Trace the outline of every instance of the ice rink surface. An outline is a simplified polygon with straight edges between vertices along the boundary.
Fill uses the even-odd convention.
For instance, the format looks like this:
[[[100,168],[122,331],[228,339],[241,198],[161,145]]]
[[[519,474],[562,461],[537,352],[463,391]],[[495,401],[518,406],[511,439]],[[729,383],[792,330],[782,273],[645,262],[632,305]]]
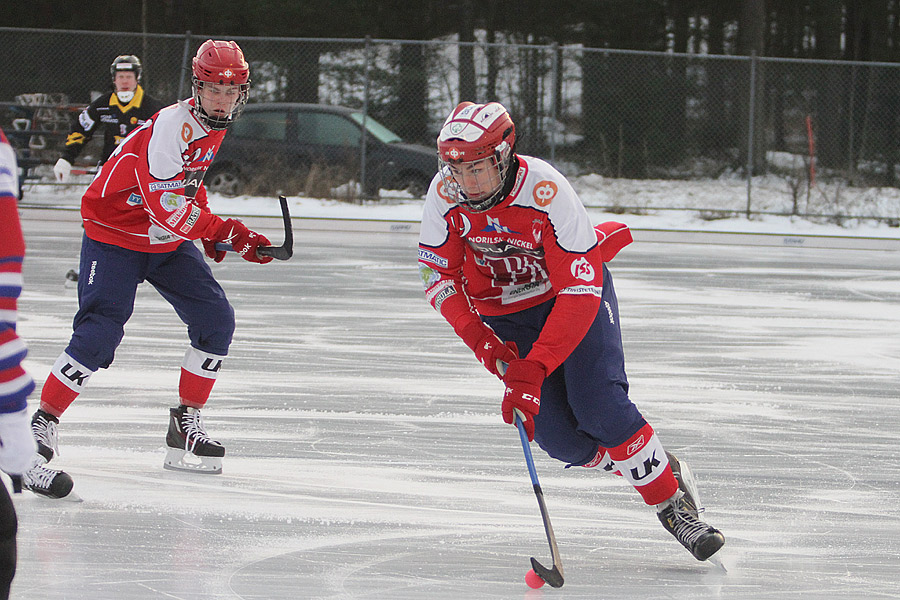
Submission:
[[[60,456],[51,464],[72,474],[81,503],[45,500],[28,493],[15,497],[20,520],[19,566],[12,597],[21,600],[526,599],[737,599],[900,598],[900,252],[658,243],[637,241],[610,264],[618,294],[632,397],[669,449],[689,463],[698,479],[708,521],[721,529],[728,540],[720,555],[729,572],[695,560],[664,531],[653,512],[621,478],[582,468],[565,469],[534,446],[535,460],[565,568],[564,588],[531,590],[523,583],[531,555],[549,565],[549,551],[516,431],[498,416],[502,385],[487,374],[424,299],[415,261],[415,234],[299,231],[292,261],[259,266],[231,256],[213,269],[236,309],[238,327],[231,350],[204,414],[208,431],[228,448],[222,476],[163,471],[167,408],[175,405],[179,366],[188,343],[183,324],[150,285],[143,285],[113,366],[94,375],[87,390],[60,420]],[[77,212],[24,209],[22,214],[28,249],[19,330],[31,349],[26,365],[40,386],[68,340],[78,299],[62,285],[65,272],[76,264],[81,232]],[[281,241],[278,219],[248,218],[248,224]]]

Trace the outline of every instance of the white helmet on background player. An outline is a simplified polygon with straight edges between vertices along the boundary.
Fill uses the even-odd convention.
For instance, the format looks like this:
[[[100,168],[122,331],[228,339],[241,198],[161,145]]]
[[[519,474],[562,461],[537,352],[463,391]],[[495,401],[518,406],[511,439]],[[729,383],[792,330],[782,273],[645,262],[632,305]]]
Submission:
[[[226,129],[242,112],[249,98],[250,80],[250,69],[238,44],[233,41],[208,40],[201,45],[192,61],[192,89],[194,101],[194,114],[211,129],[218,130]],[[204,107],[202,97],[206,85],[228,88],[236,92],[235,102],[224,110],[211,105]]]
[[[137,86],[140,82],[142,73],[142,66],[140,61],[137,56],[131,55],[118,55],[112,62],[110,66],[110,73],[117,97],[121,103],[126,104],[132,100]],[[128,89],[119,89],[120,85],[117,81],[117,73],[129,72],[134,73],[135,79],[134,88]]]
[[[514,124],[507,110],[499,103],[476,104],[462,101],[451,113],[443,125],[437,140],[440,167],[445,190],[450,199],[469,212],[478,213],[491,209],[503,200],[503,191],[511,172],[516,137]]]

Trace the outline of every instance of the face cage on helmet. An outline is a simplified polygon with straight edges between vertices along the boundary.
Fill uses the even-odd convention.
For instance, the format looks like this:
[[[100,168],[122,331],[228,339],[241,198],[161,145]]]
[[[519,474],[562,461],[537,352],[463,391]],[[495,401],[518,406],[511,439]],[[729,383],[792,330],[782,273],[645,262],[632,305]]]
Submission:
[[[491,189],[486,191],[480,198],[472,199],[467,197],[461,185],[452,174],[451,164],[439,156],[439,170],[442,176],[446,193],[451,200],[468,212],[475,214],[486,212],[498,204],[503,200],[502,192],[507,181],[511,160],[511,151],[505,154],[496,150],[491,156],[485,157],[472,162],[487,160],[491,161],[488,168],[497,169],[499,183]]]
[[[210,83],[214,85],[232,85],[230,84],[216,84],[212,82],[204,82],[199,80],[196,76],[192,76],[192,90],[194,102],[193,113],[212,130],[225,130],[241,115],[249,99],[250,80],[243,84],[238,84],[240,87],[240,95],[238,101],[229,116],[222,117],[217,117],[207,114],[202,105],[199,94],[200,90],[205,83]]]

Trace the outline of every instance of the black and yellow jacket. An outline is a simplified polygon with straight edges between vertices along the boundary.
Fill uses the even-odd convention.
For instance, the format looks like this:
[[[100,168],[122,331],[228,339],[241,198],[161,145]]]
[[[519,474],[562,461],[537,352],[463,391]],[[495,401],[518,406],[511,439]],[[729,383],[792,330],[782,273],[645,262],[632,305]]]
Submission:
[[[164,107],[162,103],[144,92],[139,84],[131,101],[124,105],[119,100],[115,92],[98,97],[80,113],[71,133],[67,137],[62,158],[73,164],[75,159],[100,126],[103,126],[104,142],[100,164],[104,163],[122,139]]]

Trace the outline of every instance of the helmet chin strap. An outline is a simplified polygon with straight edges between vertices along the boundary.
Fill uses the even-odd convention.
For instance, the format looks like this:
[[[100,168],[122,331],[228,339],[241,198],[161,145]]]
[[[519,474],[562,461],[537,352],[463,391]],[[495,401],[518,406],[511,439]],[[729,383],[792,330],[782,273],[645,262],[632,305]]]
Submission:
[[[115,93],[120,103],[126,104],[130,102],[134,97],[136,91],[119,91]]]

